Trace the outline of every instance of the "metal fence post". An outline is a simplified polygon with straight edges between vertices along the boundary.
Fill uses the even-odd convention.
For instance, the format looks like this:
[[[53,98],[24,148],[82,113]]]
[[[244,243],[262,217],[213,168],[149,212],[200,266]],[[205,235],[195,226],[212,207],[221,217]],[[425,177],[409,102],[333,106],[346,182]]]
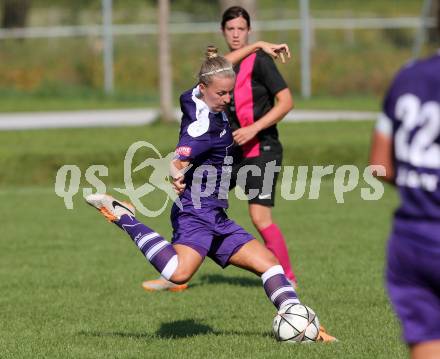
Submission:
[[[416,34],[416,36],[413,48],[413,59],[417,59],[421,54],[423,45],[425,41],[426,36],[427,20],[428,22],[429,13],[432,7],[432,0],[425,0],[423,4],[420,19],[420,26]]]
[[[301,93],[304,98],[310,98],[311,94],[311,81],[310,56],[311,42],[310,25],[309,4],[309,0],[300,0],[301,31]]]
[[[103,22],[103,33],[104,49],[103,54],[104,76],[104,89],[107,94],[113,93],[114,88],[113,69],[113,41],[112,18],[112,0],[102,0]]]
[[[170,7],[169,0],[159,0],[158,5],[158,13],[159,17],[158,22],[159,26],[158,41],[159,54],[158,58],[159,62],[159,77],[160,99],[161,118],[165,122],[170,122],[174,119],[172,91],[172,76],[171,55],[169,31],[169,19]]]

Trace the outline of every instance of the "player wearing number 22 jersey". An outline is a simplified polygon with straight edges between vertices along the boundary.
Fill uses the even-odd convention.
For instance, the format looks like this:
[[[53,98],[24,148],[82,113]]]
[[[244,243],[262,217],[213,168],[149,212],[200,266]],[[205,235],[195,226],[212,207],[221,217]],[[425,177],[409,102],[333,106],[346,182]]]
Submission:
[[[431,58],[411,63],[403,68],[396,76],[384,100],[383,112],[377,123],[372,151],[372,164],[384,164],[388,172],[387,177],[394,182],[398,189],[401,203],[395,213],[393,227],[388,246],[388,254],[386,274],[387,288],[394,307],[402,322],[405,341],[412,346],[412,357],[420,357],[414,349],[419,344],[428,342],[440,349],[440,160],[440,52]]]

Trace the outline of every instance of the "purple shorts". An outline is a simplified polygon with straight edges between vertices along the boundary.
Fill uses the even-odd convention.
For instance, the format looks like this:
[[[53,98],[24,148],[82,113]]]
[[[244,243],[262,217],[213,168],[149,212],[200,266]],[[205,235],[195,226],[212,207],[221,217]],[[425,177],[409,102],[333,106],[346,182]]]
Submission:
[[[386,275],[386,283],[389,295],[394,308],[402,324],[404,340],[409,344],[413,344],[440,339],[440,253],[428,249],[418,244],[417,239],[410,239],[400,233],[393,233],[388,244],[388,249]]]
[[[171,211],[171,220],[173,228],[173,234],[172,243],[177,244],[186,245],[197,251],[203,258],[207,256],[214,260],[218,264],[224,268],[228,265],[230,257],[234,254],[246,243],[254,239],[255,237],[227,217],[224,209],[218,207],[209,209],[205,208],[199,209],[195,209],[191,206],[185,207],[181,211],[175,204]]]

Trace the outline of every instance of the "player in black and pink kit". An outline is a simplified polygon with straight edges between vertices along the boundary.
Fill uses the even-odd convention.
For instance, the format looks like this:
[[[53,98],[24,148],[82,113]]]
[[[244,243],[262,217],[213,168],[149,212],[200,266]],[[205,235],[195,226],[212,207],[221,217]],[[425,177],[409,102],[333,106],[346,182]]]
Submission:
[[[388,245],[386,284],[391,301],[402,323],[404,339],[410,347],[412,359],[440,359],[440,159],[440,52],[431,58],[407,64],[396,76],[385,98],[382,114],[378,120],[374,135],[370,162],[374,165],[382,165],[386,171],[385,179],[395,184],[399,192],[401,204],[394,214],[393,226]]]
[[[258,51],[246,57],[234,67],[237,77],[232,101],[228,112],[235,142],[239,146],[235,146],[232,189],[236,183],[237,174],[241,177],[247,166],[252,166],[257,169],[257,173],[248,173],[244,190],[248,196],[249,212],[252,222],[262,237],[267,248],[272,251],[279,261],[292,284],[296,286],[296,278],[292,269],[285,240],[281,231],[272,218],[272,209],[275,197],[275,188],[279,172],[275,172],[273,177],[267,176],[266,165],[281,166],[282,158],[282,146],[279,140],[276,124],[293,108],[293,100],[286,83],[276,67],[273,59],[262,51]],[[246,10],[239,6],[235,6],[227,9],[223,14],[221,26],[224,37],[230,50],[235,51],[248,45],[248,36],[251,29],[250,18]]]

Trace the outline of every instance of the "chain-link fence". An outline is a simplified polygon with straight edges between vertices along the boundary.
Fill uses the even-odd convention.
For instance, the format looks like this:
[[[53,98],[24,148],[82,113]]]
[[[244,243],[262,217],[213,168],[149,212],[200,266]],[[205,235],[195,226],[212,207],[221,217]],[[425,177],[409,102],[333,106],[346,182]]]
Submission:
[[[363,1],[359,0],[339,1],[310,0],[310,47],[311,89],[313,95],[348,96],[381,96],[394,72],[406,61],[410,59],[422,24],[430,28],[435,26],[434,0],[430,6],[428,14],[424,19],[421,12],[427,0]],[[102,92],[105,84],[105,43],[101,1],[78,2],[64,0],[56,3],[41,0],[33,2],[28,11],[26,28],[0,30],[0,91],[7,92],[73,96]],[[128,98],[141,98],[152,104],[158,104],[157,13],[155,2],[113,0],[112,12],[112,38],[111,62],[114,92],[120,96]],[[170,35],[174,90],[176,94],[192,86],[206,45],[215,43],[223,52],[227,49],[219,29],[221,13],[219,3],[199,0],[190,1],[171,1]],[[294,93],[301,93],[301,25],[299,1],[257,1],[257,21],[254,25],[258,38],[269,41],[289,43],[293,55],[293,62],[279,66]],[[437,46],[434,32],[428,30],[420,55],[430,53]]]

